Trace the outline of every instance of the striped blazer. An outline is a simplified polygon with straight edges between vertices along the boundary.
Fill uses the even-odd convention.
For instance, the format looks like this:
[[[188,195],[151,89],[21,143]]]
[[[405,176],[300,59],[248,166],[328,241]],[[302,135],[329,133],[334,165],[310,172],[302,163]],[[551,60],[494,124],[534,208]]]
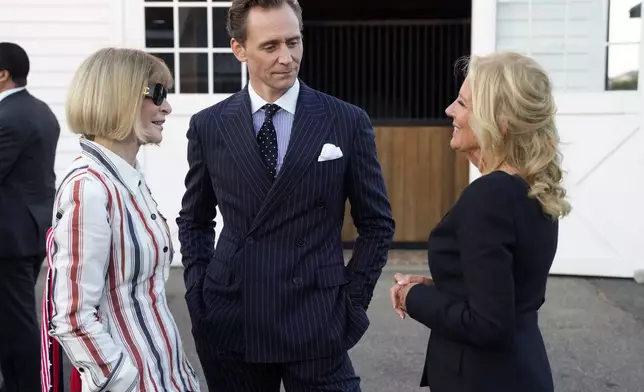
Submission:
[[[261,158],[253,124],[249,87],[194,115],[187,133],[189,170],[186,176],[186,190],[177,220],[186,288],[186,299],[193,326],[193,335],[201,356],[222,355],[242,356],[246,362],[294,362],[341,355],[357,343],[369,326],[367,311],[376,284],[386,261],[395,226],[377,153],[374,132],[367,114],[360,108],[315,90],[301,82],[289,141],[282,166],[274,179]],[[358,232],[351,260],[345,265],[341,236],[347,199],[351,206],[351,215]],[[224,223],[215,247],[214,219],[217,206]]]
[[[62,182],[56,197],[48,245],[49,277],[44,305],[46,323],[49,333],[62,347],[79,373],[83,391],[199,391],[198,379],[184,352],[178,329],[168,306],[165,291],[173,250],[169,230],[164,217],[160,213],[140,171],[109,150],[81,137],[82,154],[72,165]],[[43,385],[50,388],[57,376],[52,360],[60,356],[53,352],[52,343],[45,334],[43,349]]]

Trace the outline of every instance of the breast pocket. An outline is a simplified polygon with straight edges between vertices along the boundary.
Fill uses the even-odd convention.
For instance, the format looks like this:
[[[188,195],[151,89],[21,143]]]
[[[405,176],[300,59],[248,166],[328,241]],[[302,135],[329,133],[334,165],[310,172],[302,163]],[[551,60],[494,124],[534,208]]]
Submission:
[[[344,182],[344,175],[345,175],[347,159],[343,157],[325,161],[318,161],[314,162],[311,174],[308,178],[312,183],[305,185],[310,189],[315,189],[321,192],[328,192],[329,190],[336,189]]]

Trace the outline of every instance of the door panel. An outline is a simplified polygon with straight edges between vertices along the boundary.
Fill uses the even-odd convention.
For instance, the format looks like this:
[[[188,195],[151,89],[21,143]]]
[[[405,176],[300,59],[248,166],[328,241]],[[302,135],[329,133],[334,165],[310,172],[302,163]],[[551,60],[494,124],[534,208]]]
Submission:
[[[451,206],[469,182],[469,164],[465,157],[456,154],[449,146],[452,132],[452,127],[375,127],[378,155],[392,208],[392,213],[396,223],[395,242],[414,243],[421,243],[427,240],[430,231]],[[352,242],[358,236],[350,215],[350,202],[347,203],[342,235],[343,241]]]

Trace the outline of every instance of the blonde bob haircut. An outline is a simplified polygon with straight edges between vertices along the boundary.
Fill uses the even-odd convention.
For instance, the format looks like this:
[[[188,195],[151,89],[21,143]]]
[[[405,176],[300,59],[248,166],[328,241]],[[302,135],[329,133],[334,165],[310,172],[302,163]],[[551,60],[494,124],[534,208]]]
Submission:
[[[466,76],[472,92],[472,113],[470,117],[470,125],[481,147],[481,158],[486,168],[495,168],[505,163],[517,170],[530,186],[529,196],[538,200],[544,212],[555,220],[567,215],[571,210],[571,206],[566,200],[566,191],[562,183],[561,154],[559,150],[559,138],[555,120],[556,108],[549,77],[539,64],[531,58],[517,53],[501,52],[479,57],[472,57],[466,67]]]
[[[174,82],[171,73],[163,61],[158,58],[143,51],[134,49],[104,48],[94,53],[85,60],[76,71],[69,89],[66,105],[67,123],[72,132],[86,136],[91,139],[97,136],[118,141],[128,140],[134,135],[142,145],[147,142],[140,119],[141,109],[144,98],[145,86],[158,83],[170,89]]]

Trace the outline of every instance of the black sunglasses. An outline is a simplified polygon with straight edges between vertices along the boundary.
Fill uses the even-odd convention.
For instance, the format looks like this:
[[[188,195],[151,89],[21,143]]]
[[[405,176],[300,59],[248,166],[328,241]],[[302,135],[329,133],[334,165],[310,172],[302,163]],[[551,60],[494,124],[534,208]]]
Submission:
[[[152,100],[155,105],[161,106],[167,97],[168,89],[159,83],[145,87],[144,92],[144,96]]]

